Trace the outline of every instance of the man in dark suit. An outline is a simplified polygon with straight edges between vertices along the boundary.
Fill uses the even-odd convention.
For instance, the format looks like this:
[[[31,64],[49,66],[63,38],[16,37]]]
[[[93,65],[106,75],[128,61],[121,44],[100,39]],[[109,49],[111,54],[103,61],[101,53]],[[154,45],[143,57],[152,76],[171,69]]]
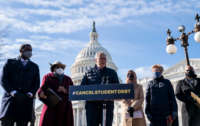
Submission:
[[[3,70],[1,84],[4,90],[3,98],[2,98],[0,114],[1,124],[3,126],[14,126],[14,122],[18,126],[27,126],[29,121],[31,121],[33,116],[33,108],[34,100],[36,92],[38,89],[40,84],[40,80],[39,71],[38,65],[31,61],[30,60],[30,59],[32,55],[32,48],[30,44],[23,44],[20,48],[20,55],[18,58],[12,59],[8,59],[3,68]]]
[[[85,85],[102,84],[115,84],[119,83],[118,77],[116,72],[113,69],[109,68],[106,67],[106,55],[102,52],[98,52],[96,55],[96,63],[95,67],[91,68],[85,75],[82,80],[81,85]],[[86,101],[86,106],[85,104],[86,112],[87,126],[99,126],[100,123],[102,126],[102,121],[103,105],[106,105],[106,126],[112,126],[113,117],[114,101]]]
[[[193,98],[191,93],[193,93],[199,97],[200,97],[200,78],[198,78],[192,66],[186,66],[185,71],[185,78],[181,80],[179,80],[177,85],[175,94],[176,94],[177,99],[181,101],[182,103],[181,111],[182,119],[182,126],[199,126],[200,124],[200,104]]]

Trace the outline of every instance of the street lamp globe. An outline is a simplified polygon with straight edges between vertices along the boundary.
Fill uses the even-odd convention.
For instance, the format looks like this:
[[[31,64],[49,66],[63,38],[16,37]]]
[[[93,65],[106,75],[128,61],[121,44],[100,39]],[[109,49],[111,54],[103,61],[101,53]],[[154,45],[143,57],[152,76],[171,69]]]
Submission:
[[[178,27],[179,32],[184,32],[185,31],[185,27],[186,26],[182,25]]]
[[[166,51],[167,53],[171,54],[175,54],[177,50],[176,46],[173,44],[169,44],[168,46],[167,44]]]
[[[195,41],[200,43],[200,31],[198,32],[196,32],[194,36],[194,39]]]

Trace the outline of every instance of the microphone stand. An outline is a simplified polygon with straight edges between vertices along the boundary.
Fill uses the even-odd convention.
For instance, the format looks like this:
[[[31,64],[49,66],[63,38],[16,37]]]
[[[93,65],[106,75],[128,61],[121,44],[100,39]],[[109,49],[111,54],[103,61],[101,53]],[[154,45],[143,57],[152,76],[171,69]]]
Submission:
[[[106,126],[106,112],[107,112],[106,108],[106,104],[104,102],[103,107],[103,113],[102,117],[103,115],[102,122],[102,126]]]
[[[106,126],[106,120],[107,116],[105,115],[107,115],[106,102],[104,100],[103,105],[103,112],[102,117],[103,115],[102,120],[102,126]],[[101,84],[108,84],[108,80],[109,82],[108,77],[106,77],[104,76],[102,80],[103,80],[103,83]]]

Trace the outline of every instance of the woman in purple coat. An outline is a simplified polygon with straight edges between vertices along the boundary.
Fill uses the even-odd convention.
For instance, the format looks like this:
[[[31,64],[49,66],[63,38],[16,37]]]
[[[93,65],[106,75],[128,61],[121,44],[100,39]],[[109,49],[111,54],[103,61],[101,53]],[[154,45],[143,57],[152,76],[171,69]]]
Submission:
[[[48,97],[47,96],[45,93],[48,88],[52,89],[56,94],[62,98],[62,101],[61,101],[56,105],[53,107],[47,106],[49,105],[44,104],[40,120],[40,126],[74,126],[73,117],[73,112],[72,105],[71,101],[68,100],[68,90],[70,85],[73,85],[71,78],[65,75],[64,74],[65,65],[60,62],[55,62],[55,63],[51,65],[51,73],[46,74],[43,79],[42,84],[42,85],[39,90],[38,94],[39,98],[44,100]]]

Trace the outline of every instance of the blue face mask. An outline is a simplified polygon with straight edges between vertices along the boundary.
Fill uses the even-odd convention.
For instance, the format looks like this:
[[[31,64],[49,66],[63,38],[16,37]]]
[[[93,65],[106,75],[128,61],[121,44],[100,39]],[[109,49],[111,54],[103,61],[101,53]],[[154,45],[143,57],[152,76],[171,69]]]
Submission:
[[[162,73],[160,72],[153,72],[153,77],[154,79],[159,78],[161,77]]]

